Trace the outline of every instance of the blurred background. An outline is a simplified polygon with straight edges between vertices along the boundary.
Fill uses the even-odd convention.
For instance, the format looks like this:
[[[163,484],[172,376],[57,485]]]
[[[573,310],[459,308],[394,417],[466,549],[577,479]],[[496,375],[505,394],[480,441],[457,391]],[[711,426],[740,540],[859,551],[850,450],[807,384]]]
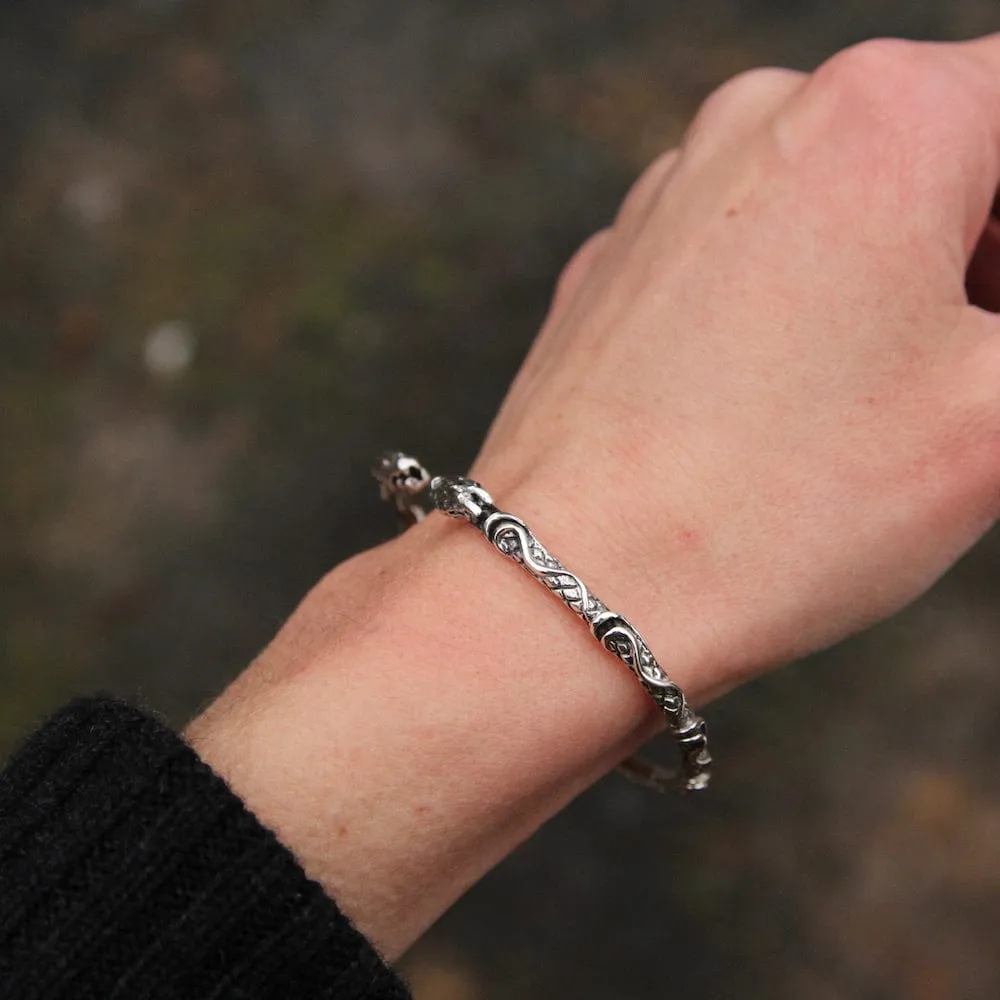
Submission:
[[[605,223],[639,169],[676,139],[701,98],[736,71],[766,63],[809,68],[838,48],[867,36],[960,37],[1000,28],[996,0],[499,0],[115,0],[8,0],[0,6],[0,470],[0,756],[70,694],[104,688],[138,699],[180,725],[255,654],[314,580],[336,561],[392,531],[366,469],[384,446],[411,448],[440,470],[463,470],[541,318],[559,268],[583,237]],[[915,608],[876,631],[711,706],[718,771],[714,791],[700,802],[655,798],[612,775],[558,817],[457,905],[403,962],[419,1000],[630,1000],[988,998],[1000,997],[1000,774],[1000,539],[991,536]]]

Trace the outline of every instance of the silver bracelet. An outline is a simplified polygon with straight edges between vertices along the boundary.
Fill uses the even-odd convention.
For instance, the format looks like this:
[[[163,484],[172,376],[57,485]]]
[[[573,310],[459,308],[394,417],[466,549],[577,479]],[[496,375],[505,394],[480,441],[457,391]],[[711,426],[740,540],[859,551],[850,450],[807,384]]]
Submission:
[[[685,791],[703,790],[709,784],[711,759],[708,747],[706,722],[691,710],[680,688],[668,678],[637,630],[621,615],[611,611],[572,573],[544,548],[522,520],[497,508],[488,492],[477,482],[462,477],[432,477],[416,459],[400,452],[385,452],[373,470],[383,499],[394,502],[401,525],[405,528],[422,520],[426,514],[419,500],[425,495],[431,506],[452,517],[463,519],[477,527],[492,545],[543,584],[588,625],[595,638],[630,669],[666,717],[668,730],[679,746],[681,758],[680,770],[675,772],[635,756],[623,762],[619,769],[630,779],[661,792],[673,787]]]

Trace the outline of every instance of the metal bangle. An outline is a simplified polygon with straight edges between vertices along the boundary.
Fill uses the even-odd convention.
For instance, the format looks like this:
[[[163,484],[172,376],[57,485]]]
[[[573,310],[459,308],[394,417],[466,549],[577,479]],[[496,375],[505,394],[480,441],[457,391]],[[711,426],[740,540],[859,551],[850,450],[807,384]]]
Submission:
[[[498,551],[518,563],[588,625],[595,638],[630,669],[667,719],[667,729],[679,746],[681,761],[679,770],[673,771],[638,757],[628,758],[618,769],[635,782],[662,792],[672,787],[684,791],[700,791],[709,785],[711,758],[708,747],[706,722],[691,710],[680,688],[669,679],[634,626],[623,616],[608,609],[579,579],[546,550],[522,520],[498,508],[481,484],[462,477],[432,477],[416,459],[401,452],[385,452],[373,470],[383,499],[394,502],[401,525],[405,528],[422,520],[426,512],[419,501],[425,496],[430,506],[452,517],[463,519],[473,524]]]

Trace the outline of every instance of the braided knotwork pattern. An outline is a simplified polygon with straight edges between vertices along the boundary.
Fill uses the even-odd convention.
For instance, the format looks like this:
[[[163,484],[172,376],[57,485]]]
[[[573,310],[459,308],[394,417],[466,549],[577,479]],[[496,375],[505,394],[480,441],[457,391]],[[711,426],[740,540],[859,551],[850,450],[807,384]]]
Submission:
[[[597,641],[633,672],[667,720],[667,729],[679,746],[682,764],[678,775],[637,757],[629,758],[619,768],[633,780],[662,791],[671,786],[690,791],[703,789],[709,784],[711,759],[708,747],[706,723],[688,705],[683,693],[662,669],[637,629],[623,616],[611,611],[583,582],[544,547],[521,519],[497,508],[489,494],[475,481],[459,477],[435,477],[432,481],[424,468],[412,457],[393,451],[382,456],[373,472],[380,483],[383,498],[395,501],[403,527],[416,523],[425,515],[417,497],[424,491],[431,506],[450,516],[470,521],[499,552],[516,562],[587,624]]]
[[[534,536],[521,520],[505,512],[497,511],[487,518],[481,529],[488,540],[503,554],[517,562],[530,574],[564,602],[568,608],[589,624],[599,615],[608,611],[604,604],[591,594],[581,579],[565,568]]]

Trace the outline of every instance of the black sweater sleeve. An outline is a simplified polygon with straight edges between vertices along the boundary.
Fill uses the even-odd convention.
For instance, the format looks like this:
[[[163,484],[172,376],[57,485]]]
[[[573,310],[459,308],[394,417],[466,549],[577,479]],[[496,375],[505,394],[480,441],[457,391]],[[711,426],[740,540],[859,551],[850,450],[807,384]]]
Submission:
[[[187,1000],[310,1000],[314,998],[404,1000],[406,988],[318,885],[307,878],[292,856],[177,734],[149,716],[108,698],[72,702],[33,735],[0,776],[0,996],[6,1000],[57,998],[116,1000],[183,998]]]

